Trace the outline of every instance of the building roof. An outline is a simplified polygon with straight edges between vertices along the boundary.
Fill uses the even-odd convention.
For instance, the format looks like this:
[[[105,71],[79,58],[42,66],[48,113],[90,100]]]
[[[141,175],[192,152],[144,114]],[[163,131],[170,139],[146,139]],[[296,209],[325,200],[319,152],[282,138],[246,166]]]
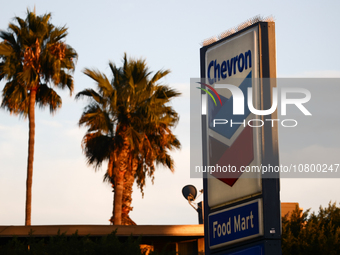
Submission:
[[[105,225],[44,225],[22,226],[0,226],[0,237],[10,237],[14,236],[23,237],[28,236],[30,231],[33,231],[32,236],[47,236],[56,235],[59,230],[67,235],[71,235],[78,231],[78,235],[81,236],[87,235],[96,236],[108,235],[117,229],[116,236],[131,236],[129,235],[138,236],[174,236],[181,237],[179,236],[188,237],[204,237],[204,229],[203,224],[199,225],[145,225],[127,226]]]

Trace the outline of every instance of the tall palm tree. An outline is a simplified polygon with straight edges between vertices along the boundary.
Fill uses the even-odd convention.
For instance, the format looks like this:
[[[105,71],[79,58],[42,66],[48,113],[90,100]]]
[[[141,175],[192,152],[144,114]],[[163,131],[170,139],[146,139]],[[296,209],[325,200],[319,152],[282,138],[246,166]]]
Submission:
[[[76,98],[85,97],[89,98],[90,102],[84,111],[79,121],[80,126],[84,125],[88,128],[82,142],[83,148],[89,164],[93,164],[97,170],[105,160],[109,161],[105,179],[110,181],[114,188],[114,203],[113,216],[110,221],[116,225],[127,224],[133,224],[128,215],[132,209],[131,205],[132,187],[135,180],[142,193],[147,175],[152,178],[155,170],[155,163],[164,165],[173,171],[174,164],[169,151],[175,148],[180,148],[180,143],[170,129],[175,126],[179,119],[178,115],[172,107],[168,105],[171,99],[181,94],[176,91],[158,82],[168,74],[170,70],[158,71],[152,77],[145,60],[141,59],[136,60],[127,58],[125,53],[122,67],[118,67],[112,63],[109,64],[113,77],[111,83],[105,75],[97,71],[87,69],[83,72],[97,83],[97,90],[87,89],[77,94]]]
[[[33,169],[35,130],[35,104],[42,108],[48,105],[51,113],[52,113],[62,106],[62,101],[59,95],[54,91],[53,87],[57,87],[61,89],[68,88],[72,95],[73,87],[73,78],[71,74],[75,67],[75,61],[77,54],[73,48],[66,44],[64,40],[67,35],[67,27],[56,27],[50,23],[51,14],[46,14],[42,16],[36,16],[34,12],[27,11],[27,16],[25,20],[15,16],[15,19],[18,24],[10,23],[7,31],[0,31],[0,37],[3,41],[0,44],[0,80],[5,79],[6,83],[2,93],[2,100],[1,107],[7,109],[12,113],[21,115],[29,118],[29,133],[27,171],[26,194],[26,204],[25,225],[31,225],[31,200]]]

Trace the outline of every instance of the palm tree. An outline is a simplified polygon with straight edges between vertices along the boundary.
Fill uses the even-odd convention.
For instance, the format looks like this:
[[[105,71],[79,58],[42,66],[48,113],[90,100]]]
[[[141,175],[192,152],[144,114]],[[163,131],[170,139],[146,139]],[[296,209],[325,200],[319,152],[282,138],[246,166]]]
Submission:
[[[110,221],[116,225],[127,224],[133,224],[128,215],[132,209],[131,204],[132,186],[135,180],[142,193],[147,175],[152,178],[155,170],[155,164],[161,164],[168,167],[172,172],[174,168],[174,163],[168,152],[175,148],[180,148],[180,143],[172,133],[171,128],[175,126],[179,119],[178,115],[168,103],[171,99],[181,94],[165,85],[158,84],[160,80],[168,74],[169,70],[156,72],[152,77],[144,59],[135,60],[127,58],[125,53],[123,60],[123,66],[119,68],[112,63],[109,64],[113,77],[111,83],[106,76],[98,71],[87,69],[83,72],[97,83],[97,90],[87,89],[77,94],[76,98],[85,97],[89,98],[90,102],[84,111],[79,121],[80,126],[84,125],[88,128],[82,143],[83,149],[89,164],[94,165],[95,169],[99,168],[104,161],[108,160],[108,167],[104,179],[109,181],[114,187],[114,203],[113,216]]]
[[[15,16],[15,19],[18,24],[10,23],[7,31],[0,31],[0,38],[4,40],[0,44],[0,80],[5,79],[6,83],[2,93],[2,100],[1,107],[10,111],[10,113],[18,114],[29,119],[29,133],[27,171],[26,194],[26,204],[25,225],[31,225],[31,199],[35,133],[35,104],[42,108],[49,106],[50,112],[53,113],[62,106],[62,101],[59,95],[55,91],[52,87],[57,87],[63,89],[67,87],[72,95],[73,87],[73,78],[71,74],[75,67],[74,61],[77,57],[76,51],[63,41],[67,35],[67,27],[56,27],[50,23],[51,14],[46,14],[42,16],[36,16],[34,12],[27,11],[27,16],[25,20]]]

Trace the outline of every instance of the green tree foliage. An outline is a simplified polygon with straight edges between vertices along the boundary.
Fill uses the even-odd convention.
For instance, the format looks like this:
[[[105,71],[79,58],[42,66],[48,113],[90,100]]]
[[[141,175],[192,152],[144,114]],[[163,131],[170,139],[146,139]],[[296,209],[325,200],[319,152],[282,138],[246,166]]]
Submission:
[[[18,114],[29,119],[29,133],[26,188],[26,204],[25,225],[31,225],[31,199],[35,133],[35,107],[36,103],[40,108],[49,107],[50,113],[54,113],[57,109],[61,107],[62,101],[60,97],[53,88],[69,89],[71,94],[73,90],[73,78],[71,74],[74,71],[77,54],[74,49],[65,43],[65,39],[67,35],[67,27],[56,27],[50,23],[51,14],[47,14],[42,16],[36,16],[34,12],[27,11],[27,16],[25,20],[15,16],[16,23],[10,23],[7,31],[0,31],[0,67],[0,81],[4,79],[6,83],[2,93],[2,100],[1,107],[8,110],[11,113]]]
[[[127,214],[133,209],[130,205],[132,200],[132,186],[135,180],[142,193],[147,175],[152,178],[155,170],[155,164],[161,164],[173,171],[174,163],[169,153],[171,149],[180,148],[180,144],[171,129],[176,125],[179,119],[177,112],[168,104],[173,98],[179,96],[178,92],[165,85],[161,84],[160,80],[168,74],[169,70],[161,70],[152,75],[143,59],[128,59],[125,53],[122,67],[118,67],[112,63],[109,64],[113,77],[110,83],[106,75],[94,70],[87,69],[83,72],[96,82],[97,90],[87,89],[77,94],[76,98],[85,97],[90,100],[79,121],[79,125],[87,126],[87,131],[82,141],[84,151],[89,163],[97,168],[107,159],[108,165],[105,179],[110,181],[114,189],[114,205],[113,216],[110,221],[116,225],[127,225],[134,224]]]
[[[336,206],[336,203],[329,203],[328,208],[323,208],[320,206],[318,214],[313,213],[309,214],[310,209],[303,212],[298,207],[293,211],[290,218],[284,217],[282,219],[282,247],[283,255],[314,255],[328,254],[333,255],[340,254],[340,208]]]
[[[137,238],[130,237],[123,241],[116,236],[116,231],[108,235],[100,237],[80,236],[76,233],[71,236],[67,236],[58,232],[58,234],[47,238],[43,238],[33,237],[32,234],[27,238],[20,238],[14,237],[5,244],[0,245],[0,254],[3,255],[75,255],[106,255],[110,254],[115,255],[142,255],[143,253],[140,248],[141,237]],[[165,250],[159,252],[157,251],[151,252],[150,255],[173,255],[177,253]]]

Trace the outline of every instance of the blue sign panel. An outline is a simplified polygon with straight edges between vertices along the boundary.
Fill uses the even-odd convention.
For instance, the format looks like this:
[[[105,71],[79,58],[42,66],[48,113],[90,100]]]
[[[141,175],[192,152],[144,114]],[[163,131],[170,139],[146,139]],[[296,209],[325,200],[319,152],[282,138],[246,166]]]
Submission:
[[[248,248],[234,252],[230,253],[223,254],[226,255],[260,255],[264,254],[264,252],[263,245],[256,245],[256,246],[249,248]]]
[[[261,200],[257,198],[257,200],[243,204],[242,205],[226,209],[222,211],[210,214],[209,217],[209,240],[211,248],[215,248],[223,246],[227,244],[233,243],[244,240],[252,238],[257,236],[262,235],[262,213]]]

